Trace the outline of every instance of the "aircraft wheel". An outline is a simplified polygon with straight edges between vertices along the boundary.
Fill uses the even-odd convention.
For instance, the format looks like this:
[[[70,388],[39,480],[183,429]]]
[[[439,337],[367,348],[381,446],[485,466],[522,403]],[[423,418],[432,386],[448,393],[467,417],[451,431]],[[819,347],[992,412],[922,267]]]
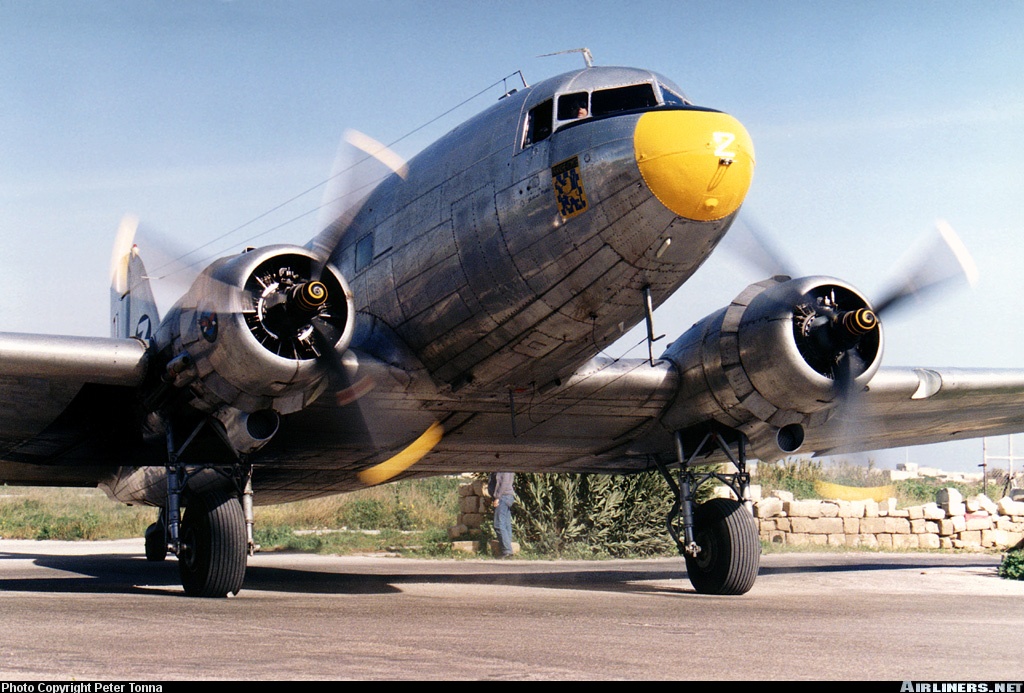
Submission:
[[[223,598],[240,590],[244,579],[247,559],[247,543],[245,519],[241,505],[235,497],[219,491],[205,494],[193,498],[186,509],[181,527],[182,550],[179,556],[179,567],[182,584],[188,596]]]
[[[694,512],[695,538],[701,550],[696,557],[685,555],[688,578],[699,594],[737,595],[746,593],[752,587],[758,573],[760,554],[760,543],[755,520],[741,503],[732,499],[715,498],[698,506]]]
[[[165,528],[162,520],[163,516],[163,512],[161,512],[161,519],[149,526],[145,532],[145,553],[147,561],[153,562],[157,562],[165,560],[167,553],[167,546],[165,534]]]

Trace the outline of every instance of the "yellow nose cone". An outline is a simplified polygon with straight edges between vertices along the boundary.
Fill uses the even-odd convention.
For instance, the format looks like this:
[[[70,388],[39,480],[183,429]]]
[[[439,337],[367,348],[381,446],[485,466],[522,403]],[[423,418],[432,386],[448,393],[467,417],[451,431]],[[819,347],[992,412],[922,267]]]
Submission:
[[[742,203],[751,183],[755,161],[752,141],[745,128],[732,116],[720,112],[680,110],[658,110],[646,113],[638,120],[634,135],[635,157],[644,180],[658,200],[678,216],[697,221],[712,221],[724,218],[737,210]]]

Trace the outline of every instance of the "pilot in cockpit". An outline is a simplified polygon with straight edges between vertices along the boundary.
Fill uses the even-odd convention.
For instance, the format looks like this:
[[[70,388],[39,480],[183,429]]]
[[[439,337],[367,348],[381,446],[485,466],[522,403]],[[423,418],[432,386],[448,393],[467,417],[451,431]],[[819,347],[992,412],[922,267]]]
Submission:
[[[559,100],[559,120],[569,120],[585,118],[589,116],[588,103],[589,94],[585,92],[561,96]]]

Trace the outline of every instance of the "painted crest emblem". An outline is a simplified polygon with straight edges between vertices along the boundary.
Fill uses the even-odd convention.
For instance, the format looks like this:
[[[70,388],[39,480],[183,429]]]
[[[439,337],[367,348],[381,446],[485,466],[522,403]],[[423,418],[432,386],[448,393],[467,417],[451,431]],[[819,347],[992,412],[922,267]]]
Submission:
[[[575,156],[552,167],[552,175],[557,205],[560,214],[564,219],[568,219],[586,211],[588,204],[580,172],[578,157]]]
[[[210,344],[216,340],[218,329],[218,320],[216,312],[204,311],[200,316],[198,322],[201,334]]]

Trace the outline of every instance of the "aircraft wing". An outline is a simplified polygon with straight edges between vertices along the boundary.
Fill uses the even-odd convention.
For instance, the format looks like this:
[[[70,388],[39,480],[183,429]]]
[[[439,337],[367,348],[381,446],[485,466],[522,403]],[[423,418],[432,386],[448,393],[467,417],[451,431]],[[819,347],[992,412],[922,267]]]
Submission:
[[[822,426],[808,430],[804,446],[819,455],[944,442],[984,436],[1014,433],[1024,429],[1024,371],[1015,369],[901,368],[881,368],[869,383],[867,391],[851,401],[847,411],[841,410]]]
[[[627,472],[651,466],[654,457],[669,463],[674,460],[674,448],[666,414],[698,421],[705,401],[702,397],[679,398],[681,375],[662,360],[652,367],[644,360],[594,361],[576,374],[556,393],[523,397],[517,417],[517,438],[505,438],[513,455],[519,445],[519,459],[533,461],[522,466],[534,471],[586,471]],[[836,408],[821,425],[805,426],[805,440],[796,453],[820,455],[927,444],[1024,431],[1024,369],[880,368],[863,393]],[[751,455],[763,460],[778,460],[790,454],[776,445],[777,428],[762,422],[747,426]],[[510,406],[496,407],[492,401],[490,419],[491,436],[511,428]],[[534,429],[544,437],[548,449],[529,456]],[[696,429],[714,424],[711,417],[694,425]]]
[[[141,383],[146,371],[147,355],[145,343],[140,340],[0,333],[0,476],[43,485],[94,485],[110,469],[97,463],[97,442],[119,431],[117,427],[128,420],[121,416],[134,401],[133,388]]]
[[[412,440],[436,422],[444,432],[421,459],[396,477],[504,469],[525,472],[586,472],[627,473],[653,468],[655,460],[670,464],[676,458],[671,426],[665,422],[679,416],[698,421],[695,428],[715,425],[711,416],[701,420],[704,398],[680,398],[681,376],[668,361],[596,358],[549,392],[479,391],[443,395],[431,388],[417,388],[414,378],[377,376],[374,388],[359,400],[365,416],[354,426],[352,405],[338,407],[329,397],[291,418],[275,441],[262,451],[260,476],[263,493],[285,497],[320,494],[327,488],[342,491],[360,487],[353,470],[375,464],[383,458],[370,442],[397,435],[399,440]],[[806,439],[797,453],[818,455],[932,443],[1020,431],[1024,426],[1024,370],[885,368],[875,373],[866,391],[818,425],[806,427]],[[776,429],[762,422],[747,426],[751,456],[770,461],[788,456],[775,442]]]
[[[666,361],[596,358],[549,392],[515,391],[440,393],[414,374],[376,364],[373,389],[352,404],[326,398],[307,410],[288,417],[277,440],[261,453],[262,478],[287,495],[298,486],[323,492],[325,484],[343,491],[353,487],[352,472],[394,452],[396,441],[410,441],[437,421],[445,433],[409,474],[429,474],[484,470],[496,466],[524,471],[580,471],[629,472],[652,467],[654,457],[671,462],[674,451],[665,413],[700,423],[704,397],[681,397],[678,368]],[[141,340],[0,333],[0,455],[7,464],[47,465],[37,473],[39,483],[78,483],[110,468],[98,464],[109,447],[96,430],[114,430],[133,402],[133,390],[143,381],[147,349]],[[866,390],[819,425],[805,427],[805,440],[798,453],[828,454],[932,443],[1024,430],[1024,370],[882,368],[871,378]],[[786,456],[775,443],[775,428],[757,422],[746,429],[753,456],[766,460]]]
[[[0,333],[0,377],[20,377],[131,386],[140,384],[146,372],[146,344],[138,339],[126,339],[70,336]]]

